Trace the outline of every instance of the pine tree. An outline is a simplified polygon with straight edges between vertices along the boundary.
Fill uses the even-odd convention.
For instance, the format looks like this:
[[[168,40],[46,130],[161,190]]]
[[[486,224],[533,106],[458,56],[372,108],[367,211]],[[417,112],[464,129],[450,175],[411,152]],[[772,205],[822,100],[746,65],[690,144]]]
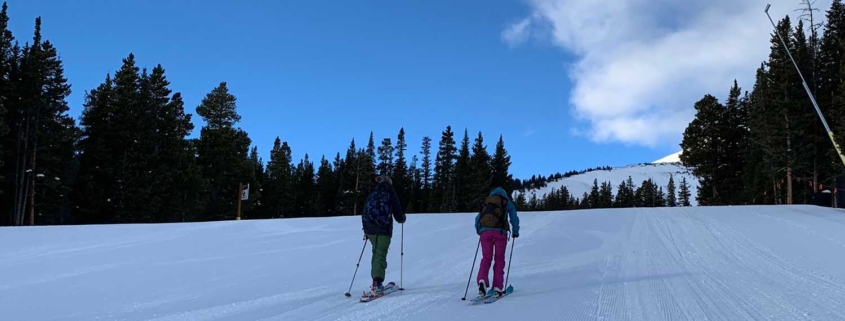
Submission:
[[[152,222],[172,222],[183,221],[198,215],[199,197],[201,192],[200,173],[195,163],[193,155],[186,152],[190,145],[186,139],[194,129],[191,119],[192,115],[185,113],[183,100],[179,92],[173,93],[169,87],[170,83],[165,76],[165,69],[158,64],[147,77],[144,71],[141,78],[141,105],[150,115],[154,129],[148,132],[143,150],[149,152],[149,161],[143,166],[150,174],[148,183],[151,187],[151,200],[146,203],[147,211],[153,214]],[[251,159],[254,175],[260,175],[260,169],[254,166],[261,167],[255,150],[255,159]],[[259,188],[251,190],[251,200],[257,199],[260,193]],[[172,195],[178,190],[176,198]],[[246,206],[248,210],[252,206]]]
[[[581,199],[580,200],[580,209],[590,209],[591,207],[591,205],[589,199],[589,194],[586,192],[584,192]]]
[[[481,200],[490,193],[492,182],[492,175],[491,158],[484,143],[482,133],[479,131],[472,148],[472,155],[470,158],[470,162],[472,170],[471,177],[471,199],[476,200]]]
[[[623,181],[618,185],[617,189],[617,193],[615,197],[614,203],[614,207],[626,207],[626,201],[625,197],[628,192],[627,189],[627,185],[625,181]]]
[[[599,208],[612,208],[614,204],[613,203],[613,194],[612,187],[611,183],[607,182],[602,182],[599,192]]]
[[[678,205],[675,190],[676,188],[674,180],[673,175],[670,174],[670,176],[667,188],[667,206],[671,207],[675,207]]]
[[[776,203],[783,201],[790,205],[793,200],[792,189],[793,175],[799,162],[796,144],[800,138],[799,113],[807,111],[806,107],[807,99],[801,81],[784,48],[778,36],[773,34],[771,40],[771,51],[769,56],[768,69],[765,73],[766,84],[758,89],[765,90],[758,93],[755,110],[752,131],[756,142],[769,156],[764,158],[763,161],[771,180],[771,186],[774,191],[778,192],[781,180],[786,187],[786,196],[775,196]],[[794,33],[788,16],[777,23],[777,31],[787,40],[793,39]],[[795,52],[796,41],[786,41],[790,51]]]
[[[413,170],[408,166],[405,154],[407,147],[404,128],[400,128],[397,138],[397,142],[394,150],[395,152],[395,162],[393,165],[393,172],[392,181],[403,208],[407,208],[410,202],[411,195],[413,192]]]
[[[12,67],[15,63],[16,57],[12,51],[14,39],[12,33],[8,28],[9,17],[7,12],[9,8],[4,1],[0,10],[0,143],[0,176],[0,204],[4,210],[11,209],[10,205],[11,201],[10,194],[11,188],[8,187],[6,179],[6,166],[11,164],[6,161],[11,154],[7,137],[10,131],[7,120],[12,119],[7,107],[12,99]],[[11,218],[4,215],[0,220],[0,226],[5,225],[11,225]]]
[[[370,132],[367,146],[365,150],[363,149],[358,151],[358,157],[360,160],[360,172],[358,183],[358,188],[356,192],[356,209],[363,209],[366,201],[367,195],[375,183],[375,178],[377,174],[377,157],[374,139],[373,132]],[[358,212],[355,213],[357,216]]]
[[[171,209],[171,221],[187,222],[197,221],[204,210],[205,204],[203,195],[208,189],[208,182],[204,179],[202,169],[198,164],[195,156],[198,154],[199,139],[189,139],[185,141],[179,158],[180,162],[177,166],[180,172],[176,177],[175,188],[178,191],[169,202],[174,205]],[[181,98],[174,96],[173,101],[178,100],[181,106]]]
[[[378,157],[379,161],[377,169],[377,175],[386,175],[392,177],[393,175],[393,153],[394,149],[390,138],[384,138],[381,145],[378,149]]]
[[[432,193],[432,205],[439,209],[440,212],[446,212],[452,203],[454,195],[454,165],[457,149],[455,148],[454,133],[451,129],[451,126],[447,126],[446,130],[442,132],[442,135],[435,161],[434,176],[434,181]]]
[[[263,162],[259,155],[257,146],[253,146],[250,152],[249,159],[253,172],[252,174],[253,182],[249,186],[249,193],[244,212],[241,217],[248,218],[264,218],[263,208],[261,206],[262,192],[265,179],[264,167]]]
[[[339,184],[338,199],[336,202],[338,213],[342,215],[357,215],[358,209],[357,204],[362,179],[361,174],[363,165],[361,163],[367,161],[360,158],[356,148],[355,140],[353,138],[338,169],[339,177]]]
[[[534,194],[532,194],[527,207],[528,211],[536,211],[538,210],[540,206],[539,202],[540,202],[537,197],[536,193]]]
[[[724,151],[723,137],[720,126],[724,118],[724,107],[714,96],[707,94],[695,104],[696,115],[684,132],[681,146],[683,150],[680,159],[684,165],[690,167],[695,175],[700,177],[701,187],[699,191],[699,202],[714,205],[721,204],[720,193],[718,189],[719,184],[723,178],[719,170],[723,163]]]
[[[114,93],[114,84],[110,75],[107,75],[104,82],[94,89],[88,92],[85,98],[84,108],[80,122],[83,129],[82,137],[78,147],[81,152],[79,158],[79,169],[72,195],[72,202],[75,208],[74,215],[74,223],[104,223],[113,222],[110,214],[114,212],[115,191],[117,187],[117,179],[116,174],[118,161],[117,156],[118,144],[115,138],[116,125],[110,120],[110,115],[117,114],[116,107],[112,102]]]
[[[844,100],[841,92],[843,70],[842,65],[845,41],[845,7],[840,0],[834,0],[826,14],[826,20],[824,26],[824,33],[819,44],[817,77],[818,81],[817,103],[829,126],[834,132],[839,134],[834,137],[838,146],[843,147],[842,131],[845,127],[842,121],[845,116],[845,107],[841,104]],[[817,150],[818,166],[818,176],[813,178],[814,188],[827,177],[835,177],[845,169],[842,165],[842,160],[828,137],[824,137],[822,142]],[[818,131],[820,126],[816,125]]]
[[[742,191],[742,177],[745,166],[748,127],[747,122],[747,111],[748,97],[740,97],[741,91],[736,80],[730,90],[723,115],[718,125],[722,143],[719,171],[722,177],[718,183],[718,190],[722,191],[719,197],[722,204],[737,204]]]
[[[650,207],[650,199],[649,195],[648,195],[650,191],[647,180],[645,180],[640,187],[636,189],[634,193],[636,201],[635,200],[636,207]]]
[[[86,106],[81,122],[85,129],[80,143],[81,151],[79,175],[74,190],[75,221],[79,223],[102,223],[147,222],[155,220],[158,203],[152,201],[155,195],[151,167],[155,160],[150,153],[156,142],[150,139],[158,128],[155,114],[146,105],[140,86],[147,75],[142,78],[135,64],[134,55],[130,54],[123,62],[123,66],[116,72],[113,79],[107,76],[106,81],[86,97]]]
[[[817,59],[813,61],[816,65],[813,79],[818,81],[811,83],[820,110],[834,133],[840,133],[845,129],[842,120],[845,115],[845,108],[842,104],[845,100],[843,93],[842,75],[845,75],[842,64],[845,40],[845,33],[843,29],[845,22],[845,8],[840,0],[834,0],[826,14],[826,21],[824,25],[824,33],[819,43]],[[806,177],[811,183],[813,192],[818,192],[817,188],[820,182],[834,183],[833,177],[838,176],[845,169],[842,165],[842,160],[830,140],[825,134],[823,126],[814,111],[810,111],[805,119],[805,124],[810,126],[808,135],[799,137],[805,140],[810,140],[816,143],[808,147],[803,141],[800,146],[813,148],[813,157],[812,164],[807,163],[812,169],[811,177]],[[810,18],[807,13],[812,13],[812,2],[806,2],[805,17]],[[833,137],[841,148],[845,139],[839,134]],[[816,26],[811,25],[810,48],[813,44],[813,32]],[[757,198],[764,198],[767,203],[771,197],[764,195]],[[763,180],[756,176],[755,183],[759,184]],[[756,190],[766,190],[759,186]],[[811,191],[803,187],[806,192]]]
[[[371,183],[377,175],[377,170],[376,163],[377,159],[376,150],[374,139],[373,132],[370,133],[365,154],[364,151],[360,151],[363,156],[362,161],[363,169],[362,178],[364,190],[368,190]]]
[[[228,87],[226,82],[222,82],[209,93],[208,93],[196,110],[197,114],[201,116],[207,123],[207,128],[214,129],[230,128],[242,119],[236,110],[236,99],[233,95],[229,93]]]
[[[794,127],[795,131],[794,144],[795,156],[794,179],[810,181],[817,180],[819,173],[819,149],[827,149],[828,138],[822,127],[813,105],[804,92],[804,96],[795,96],[797,105],[793,107]],[[812,47],[812,38],[808,39],[804,31],[804,20],[799,20],[791,40],[796,51],[792,55],[805,77],[810,77],[807,81],[813,89],[815,84],[813,77],[815,71],[814,49]],[[797,184],[798,189],[794,198],[800,198],[801,203],[809,203],[814,189],[806,184]],[[796,85],[803,85],[799,80]]]
[[[207,125],[202,128],[197,151],[197,163],[203,171],[203,177],[208,181],[208,203],[202,216],[203,220],[231,219],[235,217],[238,198],[238,184],[249,184],[253,175],[248,157],[249,148],[251,141],[246,132],[239,128],[232,127],[241,119],[236,110],[236,99],[234,95],[230,94],[226,82],[222,82],[203,98],[200,105],[196,108],[197,114],[203,118]]]
[[[422,191],[423,186],[422,179],[422,171],[417,167],[418,159],[417,155],[413,155],[411,159],[410,165],[408,168],[408,173],[409,181],[406,182],[408,195],[406,199],[407,205],[403,205],[408,213],[418,212],[421,207]]]
[[[477,209],[478,200],[475,193],[472,178],[474,170],[470,157],[470,149],[469,142],[468,131],[466,128],[456,162],[456,173],[455,177],[457,181],[458,209],[460,211],[473,211]]]
[[[334,170],[328,160],[323,156],[320,161],[320,165],[317,171],[316,183],[318,190],[318,197],[317,210],[318,216],[332,216],[334,212],[336,195],[338,189],[336,181],[336,176]]]
[[[313,216],[317,213],[316,204],[316,193],[314,181],[314,166],[306,152],[304,159],[301,159],[294,172],[293,180],[296,187],[293,191],[294,203],[295,209],[293,214],[297,217],[309,217]]]
[[[519,193],[516,198],[515,203],[515,205],[517,209],[517,211],[523,211],[527,210],[527,208],[528,204],[524,193]]]
[[[69,109],[66,99],[71,93],[70,86],[64,76],[64,67],[56,49],[50,41],[41,41],[41,19],[36,17],[33,44],[25,48],[20,57],[18,76],[14,76],[15,63],[10,63],[17,56],[6,41],[11,39],[10,33],[5,36],[0,36],[0,55],[5,56],[0,62],[6,64],[1,70],[8,70],[7,75],[10,89],[17,91],[17,99],[13,98],[11,93],[5,98],[10,99],[5,105],[0,97],[0,110],[8,106],[15,113],[7,115],[10,122],[21,124],[16,128],[22,135],[17,138],[22,140],[20,149],[7,148],[17,152],[16,157],[8,159],[9,169],[21,169],[14,172],[14,181],[24,182],[13,190],[19,193],[9,193],[2,198],[19,194],[18,203],[19,224],[62,224],[68,216],[70,209],[67,202],[72,176],[74,145],[78,136],[78,131],[72,118],[66,114]],[[0,127],[0,137],[14,125],[2,123]],[[8,20],[4,13],[0,13],[0,20]],[[2,27],[0,33],[7,33]],[[18,104],[15,108],[15,99]]]
[[[772,109],[771,105],[772,85],[764,63],[757,70],[755,84],[748,105],[748,125],[749,129],[748,136],[748,147],[744,155],[746,159],[742,177],[744,189],[743,195],[747,203],[758,204],[775,203],[775,193],[760,193],[764,191],[771,191],[778,172],[777,167],[779,161],[774,149],[770,147],[774,142],[773,135],[780,134],[774,129],[773,122],[765,117],[770,116]]]
[[[624,208],[636,207],[636,196],[635,194],[636,188],[633,183],[632,177],[630,175],[627,180],[621,182],[618,188],[614,204],[615,207]]]
[[[512,193],[512,187],[510,183],[512,180],[512,175],[509,174],[509,168],[511,164],[511,158],[508,154],[504,146],[503,138],[500,134],[493,157],[492,164],[492,186],[488,189],[492,189],[496,187],[501,187],[506,190],[508,194]]]
[[[596,178],[594,181],[591,189],[589,195],[589,204],[590,208],[600,208],[600,197],[599,186]]]
[[[826,13],[826,21],[824,27],[824,33],[821,41],[819,55],[819,93],[817,97],[819,108],[833,131],[838,134],[835,138],[840,147],[845,146],[845,140],[842,133],[845,126],[842,120],[845,115],[845,93],[842,80],[845,72],[842,64],[845,53],[845,7],[841,0],[833,0],[829,9]],[[842,170],[838,157],[832,147],[827,153],[831,158],[835,159],[836,171]]]
[[[431,197],[431,192],[433,181],[431,154],[431,143],[432,139],[428,136],[424,136],[422,141],[421,150],[421,155],[423,156],[421,172],[422,170],[422,189],[420,197],[420,201],[421,205],[419,209],[421,212],[429,211],[433,208],[430,201]]]
[[[277,136],[270,154],[270,160],[267,165],[266,172],[266,182],[264,187],[266,198],[263,206],[266,208],[268,218],[291,217],[294,211],[293,206],[293,170],[291,150],[287,142],[283,142]]]
[[[666,207],[666,193],[663,192],[663,186],[659,186],[659,188],[656,184],[651,186],[656,187],[658,187],[657,191],[655,194],[655,206],[660,207]]]
[[[690,187],[688,183],[685,178],[686,177],[682,177],[679,193],[680,201],[680,206],[687,207],[691,206],[690,199],[691,195],[690,191]]]
[[[559,197],[562,203],[561,208],[563,210],[568,210],[573,209],[574,204],[573,203],[574,198],[571,194],[566,186],[563,186],[559,192]]]

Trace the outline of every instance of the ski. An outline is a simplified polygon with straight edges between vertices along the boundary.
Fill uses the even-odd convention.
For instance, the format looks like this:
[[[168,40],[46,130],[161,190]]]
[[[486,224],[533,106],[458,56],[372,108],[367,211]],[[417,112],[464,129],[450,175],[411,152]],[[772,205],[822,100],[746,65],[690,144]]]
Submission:
[[[472,305],[480,304],[481,303],[486,299],[496,294],[495,293],[492,289],[491,289],[487,291],[487,293],[483,296],[481,296],[479,295],[472,299],[470,301]]]
[[[472,305],[487,304],[492,303],[501,298],[513,292],[513,286],[508,286],[505,293],[500,297],[496,297],[496,293],[493,289],[489,289],[487,293],[483,296],[477,296],[470,300],[471,304]]]
[[[485,299],[492,297],[490,295],[486,295],[484,296],[478,296],[470,300],[472,306],[473,305],[477,305],[485,301]]]
[[[490,304],[495,302],[500,299],[505,297],[512,293],[513,293],[513,288],[512,286],[508,286],[505,290],[505,292],[500,296],[494,295],[486,297],[483,301],[484,304]]]
[[[502,298],[506,297],[509,293],[506,292],[500,296],[490,296],[485,299],[484,299],[483,303],[485,304],[489,304],[493,303]]]
[[[359,302],[364,303],[373,301],[379,298],[394,292],[398,291],[398,286],[396,286],[395,282],[390,282],[385,284],[383,294],[377,295],[371,291],[368,293],[365,291],[363,292]]]

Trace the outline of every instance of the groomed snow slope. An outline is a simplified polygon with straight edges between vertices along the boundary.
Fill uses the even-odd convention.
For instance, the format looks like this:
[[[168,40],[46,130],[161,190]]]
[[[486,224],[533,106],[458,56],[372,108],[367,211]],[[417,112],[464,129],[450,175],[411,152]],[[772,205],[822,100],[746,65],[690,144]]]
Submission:
[[[510,278],[516,292],[492,305],[471,306],[461,301],[478,239],[472,228],[473,214],[435,215],[410,215],[405,227],[404,290],[365,305],[344,297],[363,244],[358,217],[219,222],[191,224],[0,228],[0,314],[3,320],[593,320],[842,320],[845,316],[845,215],[840,211],[806,206],[776,207],[648,208],[575,211],[521,214],[522,232],[516,244]],[[400,231],[398,226],[389,257],[388,279],[400,281]],[[352,291],[355,296],[367,286],[370,266],[368,246]]]
[[[597,170],[564,178],[560,180],[547,183],[545,187],[526,191],[526,199],[530,200],[535,193],[540,198],[553,190],[560,190],[562,186],[566,186],[571,195],[577,198],[581,198],[585,192],[589,193],[593,186],[594,180],[598,179],[598,185],[601,186],[602,182],[611,182],[614,197],[618,190],[618,186],[630,176],[635,186],[641,186],[642,182],[650,178],[659,186],[663,187],[665,194],[671,176],[673,177],[676,187],[676,194],[678,193],[682,177],[685,177],[690,187],[690,202],[692,206],[697,206],[696,197],[699,183],[698,179],[685,167],[679,163],[660,163],[658,164],[640,164],[614,168],[610,170]],[[513,194],[515,198],[521,192],[517,191]]]

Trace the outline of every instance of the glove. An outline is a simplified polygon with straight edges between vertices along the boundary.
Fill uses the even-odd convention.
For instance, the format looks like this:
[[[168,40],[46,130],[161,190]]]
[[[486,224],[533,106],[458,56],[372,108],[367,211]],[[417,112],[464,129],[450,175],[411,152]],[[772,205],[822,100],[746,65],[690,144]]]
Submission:
[[[517,233],[513,233],[512,236],[514,238],[518,238],[519,236],[519,234]]]

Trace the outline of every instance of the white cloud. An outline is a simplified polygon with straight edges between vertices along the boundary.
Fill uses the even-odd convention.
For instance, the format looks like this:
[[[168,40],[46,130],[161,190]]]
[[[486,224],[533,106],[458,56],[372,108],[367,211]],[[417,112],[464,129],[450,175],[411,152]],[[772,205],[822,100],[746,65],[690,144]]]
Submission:
[[[511,24],[503,30],[501,34],[502,40],[510,46],[513,47],[523,43],[528,40],[530,35],[530,31],[529,26],[531,22],[531,18],[524,18],[518,22]]]
[[[508,26],[502,33],[503,41],[512,46],[524,43],[537,28],[549,28],[549,41],[577,57],[569,72],[574,84],[570,94],[573,114],[588,124],[586,129],[571,129],[572,133],[585,134],[596,142],[619,142],[646,146],[677,145],[684,129],[694,115],[693,103],[707,93],[723,98],[736,78],[744,90],[752,90],[756,68],[768,57],[772,27],[764,12],[765,3],[756,1],[710,0],[590,0],[526,0],[532,11],[527,17]],[[798,13],[796,0],[772,0],[770,13],[775,21],[788,14],[795,25]],[[823,0],[814,3],[821,11],[815,13],[817,22],[821,22],[831,0]]]

